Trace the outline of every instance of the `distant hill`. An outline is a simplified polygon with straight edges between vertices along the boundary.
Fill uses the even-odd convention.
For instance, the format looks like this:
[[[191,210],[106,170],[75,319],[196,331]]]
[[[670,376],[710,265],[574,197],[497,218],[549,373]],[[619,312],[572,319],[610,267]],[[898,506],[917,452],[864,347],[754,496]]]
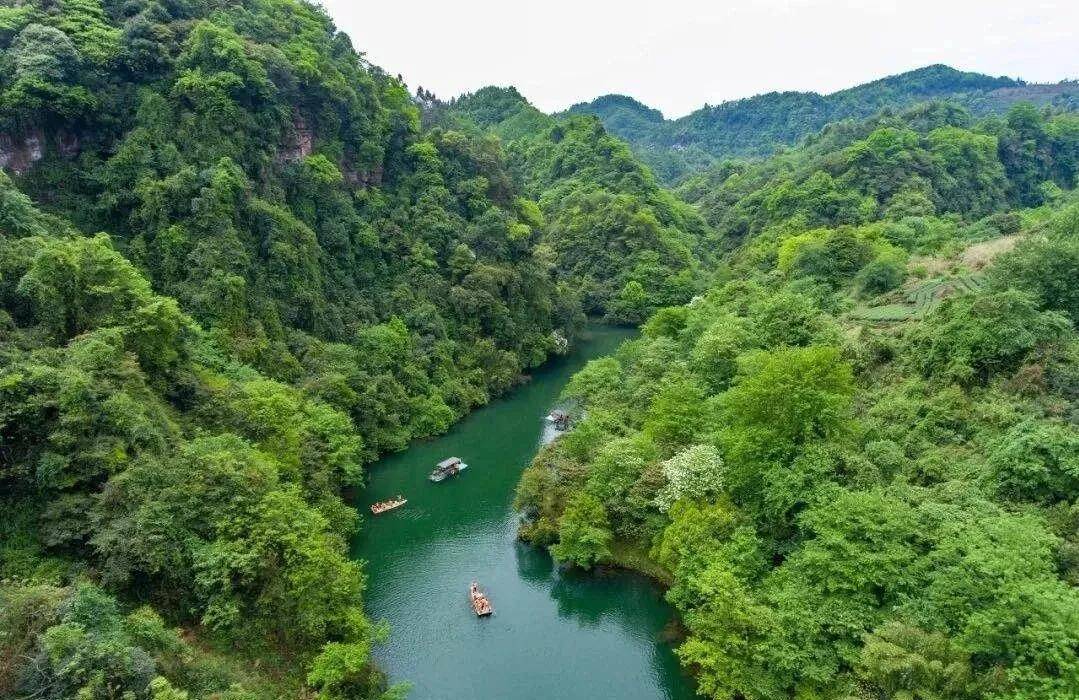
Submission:
[[[513,87],[487,86],[473,93],[461,96],[446,104],[435,102],[426,107],[429,114],[447,114],[462,118],[483,130],[496,134],[504,141],[509,142],[538,133],[552,126],[556,120],[535,107]]]
[[[684,303],[697,293],[704,281],[699,272],[708,267],[710,251],[716,247],[714,235],[697,211],[662,187],[623,140],[610,134],[597,117],[590,115],[548,115],[537,109],[513,87],[488,86],[450,101],[423,100],[425,122],[452,132],[497,136],[503,146],[499,151],[522,194],[537,203],[536,218],[546,222],[543,241],[558,279],[566,281],[579,292],[586,312],[620,322],[640,322],[658,307]],[[645,118],[663,123],[662,114],[639,105]]]
[[[1067,106],[1079,105],[1079,83],[1030,84],[1014,79],[960,71],[944,65],[934,65],[882,79],[826,95],[810,92],[773,92],[703,108],[677,120],[665,120],[660,112],[623,95],[607,95],[569,108],[568,113],[596,115],[611,132],[628,141],[636,153],[651,166],[661,180],[671,183],[722,158],[766,156],[781,145],[793,145],[833,121],[865,118],[887,107],[900,109],[919,102],[944,99],[962,104],[978,116],[1006,110],[1010,105],[1020,101]]]

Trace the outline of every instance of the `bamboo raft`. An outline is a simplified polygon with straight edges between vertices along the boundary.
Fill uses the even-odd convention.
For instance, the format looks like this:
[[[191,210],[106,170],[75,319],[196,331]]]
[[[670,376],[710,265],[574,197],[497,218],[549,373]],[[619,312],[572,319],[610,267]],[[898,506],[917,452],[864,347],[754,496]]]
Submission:
[[[399,495],[394,498],[374,503],[370,507],[371,511],[374,515],[378,515],[400,507],[407,503],[407,499],[400,495]]]
[[[477,582],[473,581],[470,587],[470,602],[475,613],[479,617],[490,616],[493,612],[493,607],[490,601],[480,589]]]

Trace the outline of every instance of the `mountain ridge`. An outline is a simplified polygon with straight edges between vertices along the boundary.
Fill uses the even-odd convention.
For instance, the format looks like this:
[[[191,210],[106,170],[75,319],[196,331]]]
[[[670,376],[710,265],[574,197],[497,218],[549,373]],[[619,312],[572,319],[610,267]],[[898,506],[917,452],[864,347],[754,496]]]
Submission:
[[[1028,83],[1022,80],[954,69],[944,64],[934,64],[828,93],[808,91],[771,91],[714,105],[706,105],[680,118],[655,120],[652,113],[662,114],[634,98],[622,95],[606,95],[571,106],[561,114],[591,114],[598,117],[612,133],[628,141],[636,154],[650,166],[661,180],[669,184],[727,157],[763,157],[775,151],[778,146],[792,146],[829,123],[850,118],[865,118],[883,109],[900,109],[921,102],[943,99],[961,104],[977,116],[1002,112],[1015,102],[1030,101],[1040,105],[1074,105],[1079,98],[1079,83],[1065,80],[1055,83]]]
[[[1062,80],[1055,83],[1033,82],[1007,76],[994,76],[976,71],[962,71],[942,62],[924,66],[830,91],[786,89],[773,89],[724,100],[714,104],[706,102],[700,107],[678,117],[668,117],[661,109],[652,107],[645,102],[633,96],[620,93],[606,93],[588,101],[580,101],[556,113],[571,112],[587,108],[598,103],[612,102],[635,105],[643,111],[654,112],[660,115],[662,121],[677,122],[697,112],[713,109],[734,103],[740,103],[771,95],[813,95],[826,98],[878,85],[893,84],[901,79],[932,71],[942,70],[986,79],[999,83],[998,87],[1033,86],[1054,86],[1073,81]]]

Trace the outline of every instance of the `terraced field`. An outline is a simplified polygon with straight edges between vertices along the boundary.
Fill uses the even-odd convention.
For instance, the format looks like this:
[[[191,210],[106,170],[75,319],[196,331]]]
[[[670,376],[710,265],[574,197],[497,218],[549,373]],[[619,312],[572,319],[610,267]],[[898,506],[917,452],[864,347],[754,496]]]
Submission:
[[[902,292],[890,294],[878,301],[885,302],[891,300],[891,303],[884,303],[862,306],[855,309],[850,314],[853,319],[879,323],[890,323],[922,318],[945,298],[979,289],[984,283],[984,275],[980,273],[975,274],[940,277],[922,281]]]

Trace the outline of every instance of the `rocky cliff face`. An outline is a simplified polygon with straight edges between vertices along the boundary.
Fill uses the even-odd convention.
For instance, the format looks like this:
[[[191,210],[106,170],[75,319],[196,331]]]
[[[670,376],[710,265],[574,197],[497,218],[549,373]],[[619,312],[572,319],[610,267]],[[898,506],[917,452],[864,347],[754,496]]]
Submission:
[[[307,157],[313,152],[314,142],[314,134],[302,116],[297,114],[293,117],[292,131],[286,135],[286,141],[277,156],[280,162],[295,162]]]
[[[277,161],[281,163],[289,163],[296,162],[308,157],[314,152],[315,140],[314,132],[302,115],[296,114],[293,118],[291,130],[286,134],[284,142],[276,154]],[[383,178],[383,168],[378,166],[366,171],[357,171],[346,162],[338,163],[345,181],[349,186],[366,188],[380,186]]]
[[[32,130],[24,134],[16,136],[6,133],[0,133],[0,169],[19,175],[25,174],[35,162],[39,161],[44,156],[44,136],[40,130]]]
[[[61,130],[50,139],[39,129],[31,129],[19,134],[0,133],[0,169],[16,175],[24,175],[32,168],[33,164],[41,160],[45,155],[47,148],[51,145],[59,156],[66,159],[72,159],[78,156],[80,149],[80,140],[77,134]]]
[[[361,187],[366,188],[381,186],[383,178],[383,167],[377,166],[368,171],[358,171],[343,165],[343,175],[346,183],[354,187]]]
[[[27,174],[37,162],[45,157],[47,149],[51,148],[63,159],[72,160],[80,154],[81,140],[77,134],[62,129],[50,137],[40,129],[31,129],[21,133],[0,132],[0,170],[19,176]],[[292,130],[278,155],[279,162],[295,162],[307,157],[314,151],[314,134],[302,117],[296,116]],[[359,172],[342,163],[342,170],[346,180],[351,186],[366,187],[377,186],[382,183],[382,167]]]

